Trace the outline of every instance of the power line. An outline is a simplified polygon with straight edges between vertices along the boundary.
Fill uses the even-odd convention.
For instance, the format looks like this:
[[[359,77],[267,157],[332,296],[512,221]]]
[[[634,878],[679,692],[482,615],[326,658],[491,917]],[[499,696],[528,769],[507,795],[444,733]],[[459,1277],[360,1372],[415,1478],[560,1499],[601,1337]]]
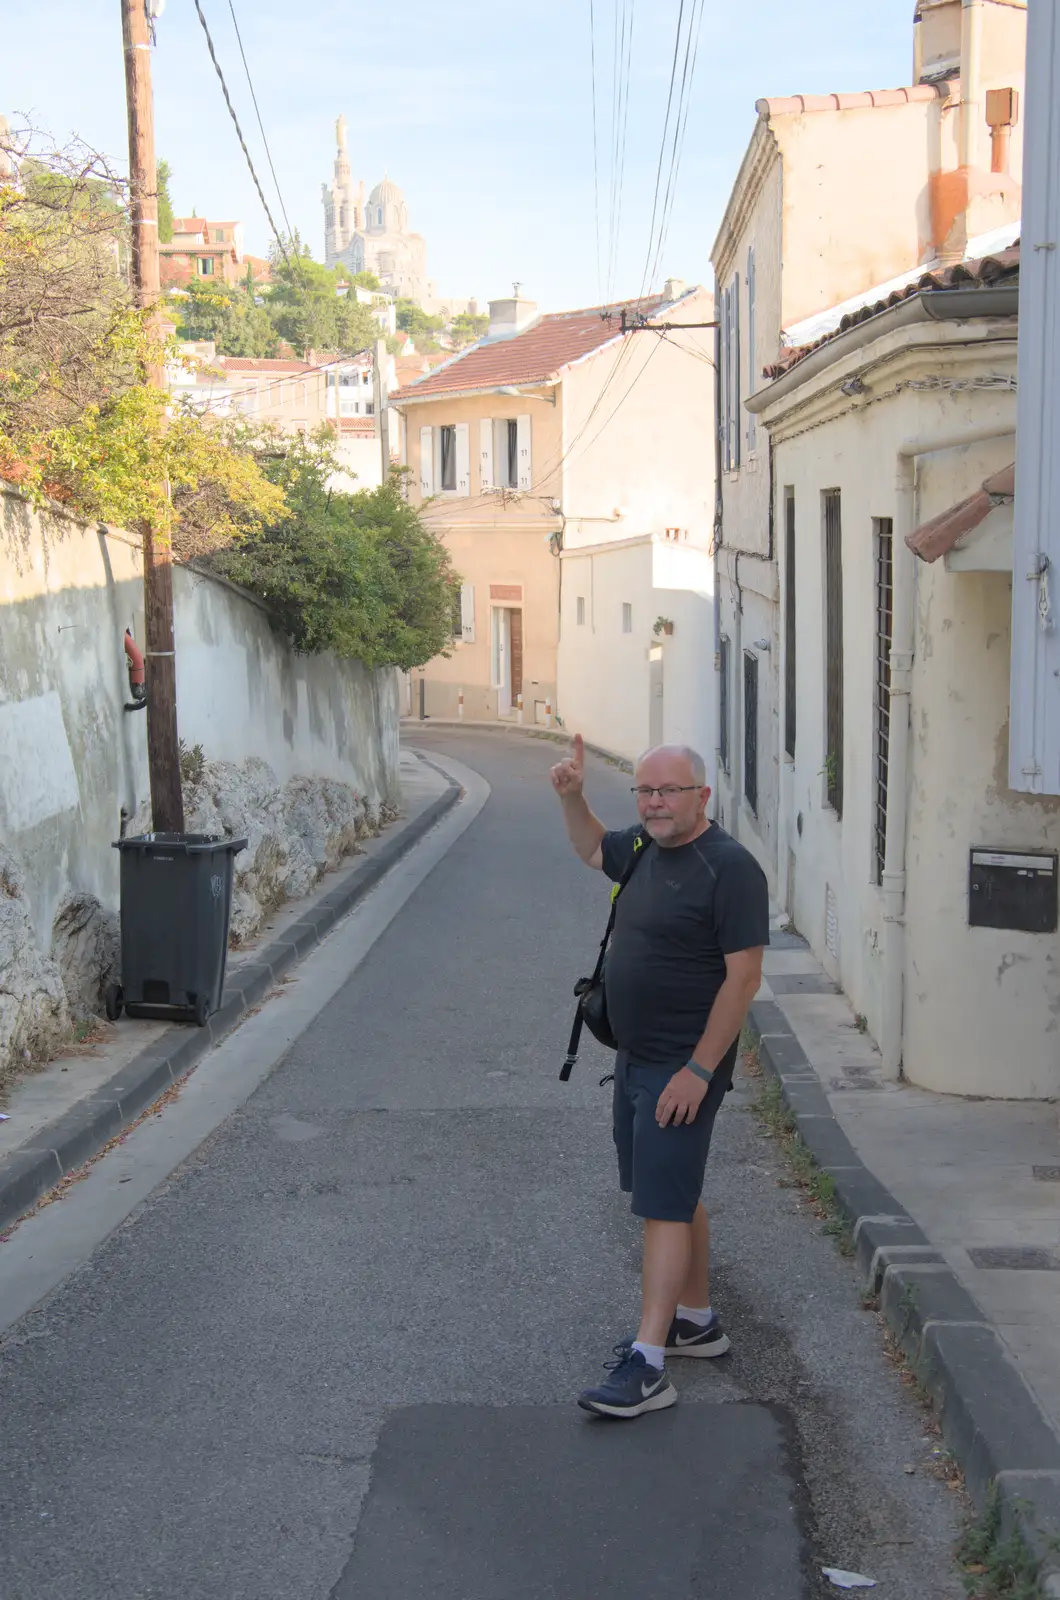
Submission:
[[[595,24],[594,0],[589,0],[591,73],[594,197],[597,273],[599,297],[603,299],[604,295],[601,258],[600,206],[597,116],[596,81]]]
[[[265,151],[282,213],[286,224],[288,238],[293,239],[294,233],[286,209],[264,127],[235,12],[233,0],[227,0],[244,69]]]
[[[194,0],[195,8],[206,39],[210,56],[222,90],[227,107],[263,208],[286,264],[291,265],[286,246],[278,230],[259,180],[236,113],[221,66],[218,60],[211,34],[199,0]]]
[[[697,0],[693,0],[693,15],[690,19],[685,54],[684,68],[676,122],[676,132],[657,248],[650,281],[654,282],[659,269],[668,234],[674,204],[691,100],[703,13],[703,0],[698,0],[698,14],[696,10]]]
[[[639,296],[643,296],[648,280],[649,265],[651,261],[662,175],[662,171],[677,73],[685,0],[680,1],[669,89],[656,174],[648,244]]]

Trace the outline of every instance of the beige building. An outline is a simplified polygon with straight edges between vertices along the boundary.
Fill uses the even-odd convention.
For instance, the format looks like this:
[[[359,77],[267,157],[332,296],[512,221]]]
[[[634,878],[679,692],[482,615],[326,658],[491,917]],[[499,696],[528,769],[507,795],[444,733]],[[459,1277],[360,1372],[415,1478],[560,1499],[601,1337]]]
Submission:
[[[373,356],[331,357],[310,352],[311,360],[230,357],[217,354],[211,340],[181,345],[183,361],[171,363],[167,376],[169,390],[177,401],[200,413],[221,419],[242,418],[290,433],[312,434],[326,424],[334,434],[341,471],[333,480],[335,488],[346,490],[376,488],[382,481],[382,451],[374,389]],[[395,360],[388,356],[385,387],[396,386]]]
[[[758,101],[757,123],[713,248],[720,340],[718,574],[719,696],[727,710],[720,757],[718,805],[723,822],[757,855],[779,900],[785,900],[784,865],[776,828],[787,774],[782,749],[777,646],[780,634],[776,549],[781,526],[768,447],[755,413],[743,404],[782,345],[799,347],[831,332],[865,303],[908,285],[929,265],[944,266],[1006,246],[1018,235],[1022,148],[1019,106],[1024,80],[1025,0],[919,0],[914,30],[914,83],[894,90]]]
[[[565,726],[626,755],[636,755],[659,725],[711,748],[709,659],[712,651],[709,540],[714,488],[702,454],[712,423],[710,295],[670,281],[662,294],[626,305],[539,316],[534,304],[518,298],[492,302],[488,337],[390,398],[402,417],[411,496],[449,548],[464,588],[450,656],[429,662],[413,684],[413,708],[438,717],[518,718],[542,723],[558,715]]]
[[[928,1089],[1005,1098],[1046,1098],[1060,1095],[1060,1050],[1056,1026],[1060,942],[1055,931],[1060,798],[1013,793],[1007,782],[1012,589],[1013,469],[1016,417],[1016,319],[1019,249],[934,275],[789,359],[750,403],[773,449],[779,563],[784,776],[775,819],[784,900],[797,925],[881,1045],[885,1067]]]

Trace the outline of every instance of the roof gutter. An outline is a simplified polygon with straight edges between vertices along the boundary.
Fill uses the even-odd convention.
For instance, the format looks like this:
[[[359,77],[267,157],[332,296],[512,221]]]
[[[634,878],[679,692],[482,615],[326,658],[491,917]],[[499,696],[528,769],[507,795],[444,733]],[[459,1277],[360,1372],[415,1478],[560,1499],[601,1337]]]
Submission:
[[[559,380],[550,377],[537,380],[531,380],[518,386],[500,383],[474,389],[464,388],[432,392],[420,395],[415,394],[414,387],[406,392],[397,392],[388,398],[388,405],[395,409],[414,404],[423,404],[434,401],[481,397],[487,395],[507,394],[510,398],[512,389],[518,387],[519,393],[533,399],[532,390],[543,388],[555,391],[559,386]]]
[[[988,318],[1014,317],[1018,315],[1018,285],[1004,287],[931,290],[922,291],[829,339],[798,362],[780,377],[745,401],[745,408],[756,415],[832,365],[840,358],[875,341],[886,334],[914,325],[934,321],[955,321]]]

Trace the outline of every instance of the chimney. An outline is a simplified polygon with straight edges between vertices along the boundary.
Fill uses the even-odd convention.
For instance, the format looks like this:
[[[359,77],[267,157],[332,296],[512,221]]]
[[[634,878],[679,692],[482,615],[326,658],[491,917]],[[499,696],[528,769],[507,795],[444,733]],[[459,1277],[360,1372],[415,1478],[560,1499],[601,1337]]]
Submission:
[[[681,297],[686,291],[688,286],[685,280],[671,277],[666,280],[663,289],[664,300],[668,303],[672,303]]]
[[[517,282],[513,287],[513,297],[489,301],[489,337],[510,337],[522,331],[536,319],[538,312],[537,304],[520,296],[521,285]]]
[[[918,0],[914,18],[914,83],[930,83],[957,76],[961,69],[962,33],[962,0]]]

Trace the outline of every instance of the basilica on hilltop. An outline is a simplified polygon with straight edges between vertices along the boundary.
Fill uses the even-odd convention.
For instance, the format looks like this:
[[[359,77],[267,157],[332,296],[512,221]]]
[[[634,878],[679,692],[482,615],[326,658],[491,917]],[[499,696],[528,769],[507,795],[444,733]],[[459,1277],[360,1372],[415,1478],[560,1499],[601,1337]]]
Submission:
[[[325,263],[330,267],[345,265],[354,273],[366,270],[377,275],[384,290],[398,298],[410,299],[431,313],[439,307],[434,285],[427,277],[426,242],[422,236],[409,231],[407,207],[403,193],[387,176],[373,188],[366,201],[363,180],[354,188],[348,151],[346,118],[340,115],[336,125],[337,151],[332,182],[321,186],[325,218]]]

